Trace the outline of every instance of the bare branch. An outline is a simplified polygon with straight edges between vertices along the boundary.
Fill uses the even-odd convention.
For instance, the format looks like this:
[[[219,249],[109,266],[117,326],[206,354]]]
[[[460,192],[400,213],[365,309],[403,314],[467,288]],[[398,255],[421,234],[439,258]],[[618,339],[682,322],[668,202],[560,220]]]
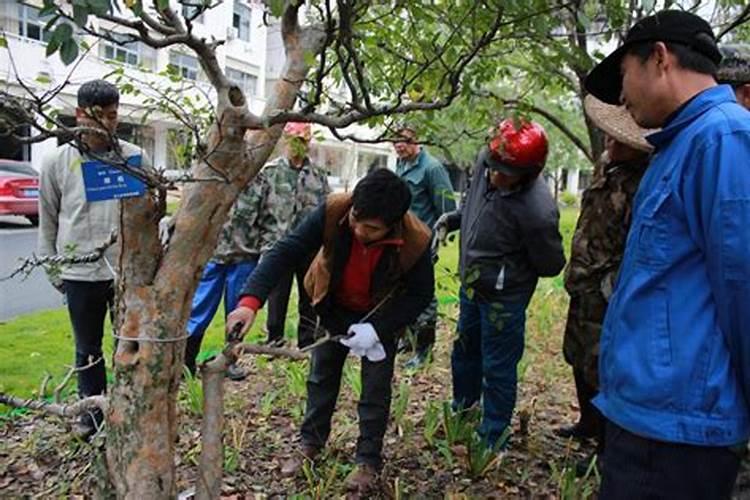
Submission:
[[[98,409],[106,413],[107,407],[107,401],[106,397],[101,395],[91,396],[70,404],[65,404],[51,403],[43,400],[31,399],[24,399],[3,393],[0,393],[0,403],[16,408],[25,408],[56,416],[69,418],[78,416],[92,411]]]
[[[87,370],[100,363],[104,363],[103,357],[99,356],[98,358],[81,367],[71,366],[61,382],[57,385],[53,391],[53,399],[54,403],[61,403],[61,393],[69,383],[74,374]]]
[[[0,279],[0,281],[4,281],[9,280],[20,274],[27,276],[32,272],[34,268],[43,266],[50,267],[56,267],[64,265],[79,264],[96,262],[101,259],[107,249],[117,241],[117,232],[113,231],[108,239],[91,251],[85,254],[71,255],[58,254],[54,255],[39,256],[33,255],[24,259],[20,265],[9,275]]]

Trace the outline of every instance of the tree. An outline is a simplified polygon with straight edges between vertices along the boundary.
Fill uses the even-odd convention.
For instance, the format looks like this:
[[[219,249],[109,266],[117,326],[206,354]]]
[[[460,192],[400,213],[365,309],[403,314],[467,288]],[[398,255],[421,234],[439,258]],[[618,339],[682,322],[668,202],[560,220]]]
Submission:
[[[194,17],[218,4],[210,0],[179,2],[194,9],[186,18],[167,0],[125,0],[124,5],[107,0],[77,0],[67,4],[45,0],[43,13],[53,15],[47,27],[53,34],[47,46],[48,56],[57,52],[65,63],[74,64],[80,52],[91,49],[79,41],[72,24],[85,33],[120,44],[124,40],[96,27],[93,18],[155,49],[180,46],[194,52],[216,95],[208,136],[202,136],[196,127],[192,180],[174,220],[174,231],[166,247],[160,242],[157,226],[164,212],[164,188],[170,183],[158,172],[130,168],[124,159],[108,162],[141,178],[149,187],[147,195],[121,202],[121,227],[116,239],[120,254],[115,330],[120,341],[113,359],[114,380],[106,401],[108,471],[116,495],[121,498],[166,498],[175,497],[174,446],[178,423],[176,396],[182,370],[185,325],[190,311],[191,300],[203,267],[211,255],[226,214],[239,193],[263,165],[280,136],[284,122],[291,120],[319,123],[336,131],[356,122],[382,123],[386,116],[447,107],[463,91],[477,56],[498,40],[519,19],[529,19],[525,6],[506,7],[504,2],[485,0],[462,2],[403,2],[311,1],[302,12],[302,1],[269,1],[266,16],[279,18],[286,56],[282,77],[272,91],[262,116],[251,113],[241,89],[229,82],[214,53],[222,41],[200,39],[191,30]],[[4,93],[3,106],[21,113],[36,132],[31,142],[85,129],[66,127],[48,107],[59,87],[37,96],[28,86],[24,101]],[[216,482],[208,479],[200,490],[204,496],[217,496]],[[14,134],[16,128],[6,121],[3,133]],[[415,88],[428,89],[416,96]]]
[[[511,113],[541,121],[551,136],[551,150],[547,170],[555,170],[559,167],[591,168],[604,149],[601,134],[583,112],[584,78],[594,65],[623,40],[628,28],[640,18],[666,8],[687,9],[709,17],[720,41],[741,40],[750,20],[750,10],[745,2],[736,0],[702,1],[609,0],[605,1],[574,0],[548,2],[557,8],[555,17],[534,18],[510,37],[504,38],[494,45],[492,49],[479,55],[476,66],[491,66],[496,68],[495,76],[464,92],[452,107],[415,117],[426,143],[441,147],[451,162],[468,165],[481,145],[491,124]],[[491,74],[489,69],[475,71],[481,75]],[[498,57],[502,57],[502,65],[498,65]]]

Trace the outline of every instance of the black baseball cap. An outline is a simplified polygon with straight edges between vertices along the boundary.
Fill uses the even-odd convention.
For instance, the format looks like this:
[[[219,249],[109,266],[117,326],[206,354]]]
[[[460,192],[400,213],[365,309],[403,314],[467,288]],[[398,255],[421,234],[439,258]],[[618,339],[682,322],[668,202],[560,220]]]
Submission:
[[[659,41],[683,44],[704,55],[718,65],[722,58],[710,25],[702,18],[689,12],[678,10],[663,10],[651,16],[643,18],[630,28],[622,45],[597,65],[587,76],[584,82],[586,90],[602,101],[611,104],[619,104],[622,87],[622,77],[620,67],[622,59],[633,45],[642,42],[654,42]]]

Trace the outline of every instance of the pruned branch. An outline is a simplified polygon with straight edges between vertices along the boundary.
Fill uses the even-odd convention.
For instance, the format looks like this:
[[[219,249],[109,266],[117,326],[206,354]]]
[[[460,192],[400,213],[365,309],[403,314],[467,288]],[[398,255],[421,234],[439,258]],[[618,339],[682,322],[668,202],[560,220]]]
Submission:
[[[106,413],[107,407],[107,400],[105,396],[99,395],[86,397],[74,403],[68,404],[51,403],[43,400],[33,399],[24,399],[3,393],[0,393],[0,403],[15,408],[24,408],[45,413],[51,415],[69,418],[79,416],[98,409]]]
[[[117,231],[112,231],[109,238],[103,242],[92,251],[84,254],[61,254],[37,256],[33,254],[29,257],[25,258],[19,266],[9,275],[0,279],[0,281],[4,281],[9,280],[20,274],[27,276],[37,267],[57,267],[66,265],[92,263],[97,261],[102,258],[106,250],[117,241]]]

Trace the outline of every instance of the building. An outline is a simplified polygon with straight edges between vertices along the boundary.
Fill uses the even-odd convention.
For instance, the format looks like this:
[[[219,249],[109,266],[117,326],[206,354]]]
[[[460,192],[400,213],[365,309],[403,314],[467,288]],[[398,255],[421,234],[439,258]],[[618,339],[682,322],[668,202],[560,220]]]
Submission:
[[[48,58],[44,54],[51,33],[43,29],[49,19],[40,16],[41,0],[16,1],[0,0],[0,28],[5,34],[8,50],[0,49],[0,84],[13,95],[24,96],[26,91],[17,82],[11,56],[19,77],[40,94],[68,80],[70,84],[50,103],[64,123],[73,125],[77,88],[83,82],[118,71],[121,75],[120,87],[129,89],[121,98],[119,135],[142,146],[153,159],[156,166],[165,169],[184,168],[189,162],[184,156],[186,142],[190,140],[190,134],[180,122],[163,109],[154,111],[155,103],[173,102],[187,112],[214,101],[215,93],[203,74],[195,56],[178,48],[155,50],[140,42],[131,42],[122,29],[100,20],[91,20],[95,29],[108,31],[114,39],[128,42],[123,45],[78,33],[90,48],[73,72],[59,60],[58,54]],[[248,0],[227,0],[199,15],[194,7],[181,5],[177,0],[172,0],[173,6],[187,16],[196,15],[193,21],[194,33],[203,37],[227,40],[215,52],[228,78],[243,88],[252,112],[261,113],[266,105],[266,97],[282,67],[284,54],[278,28],[263,24],[263,2]],[[363,145],[338,141],[325,129],[315,134],[323,139],[313,147],[314,157],[329,168],[334,184],[348,187],[372,165],[385,166],[395,164],[395,158],[389,144]],[[0,138],[0,157],[30,161],[38,170],[45,154],[57,146],[53,139],[29,146],[14,144],[7,138]],[[177,82],[169,77],[175,74],[183,76]],[[27,126],[20,129],[25,134],[32,133]]]

